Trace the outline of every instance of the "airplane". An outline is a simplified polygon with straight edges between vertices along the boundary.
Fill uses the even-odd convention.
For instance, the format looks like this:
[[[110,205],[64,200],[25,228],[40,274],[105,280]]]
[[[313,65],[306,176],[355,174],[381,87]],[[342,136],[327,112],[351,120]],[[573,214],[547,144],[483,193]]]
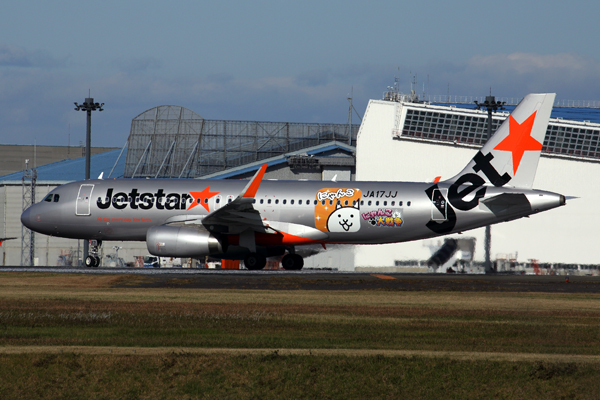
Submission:
[[[16,239],[16,237],[7,237],[3,238],[0,238],[0,247],[2,247],[2,246],[4,242],[4,241],[9,240]]]
[[[411,241],[460,232],[518,218],[566,205],[565,195],[532,189],[555,94],[528,94],[460,173],[444,181],[427,182],[293,181],[263,181],[267,165],[262,165],[250,181],[177,179],[98,179],[68,183],[53,190],[40,202],[31,206],[22,213],[21,220],[26,227],[42,234],[90,241],[90,254],[85,260],[85,266],[99,266],[98,252],[102,241],[145,241],[150,254],[162,257],[200,258],[205,256],[243,261],[246,269],[259,270],[265,267],[267,257],[281,257],[282,268],[289,270],[301,270],[305,261],[295,248],[305,245],[352,244],[378,244]]]

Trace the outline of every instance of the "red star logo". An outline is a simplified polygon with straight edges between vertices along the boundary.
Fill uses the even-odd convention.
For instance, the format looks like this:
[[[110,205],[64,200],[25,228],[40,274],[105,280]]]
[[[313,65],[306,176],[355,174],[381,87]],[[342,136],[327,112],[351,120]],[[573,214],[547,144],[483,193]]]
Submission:
[[[509,135],[493,149],[495,150],[508,151],[512,152],[513,168],[515,176],[523,155],[525,151],[541,151],[543,145],[531,136],[531,132],[535,118],[536,112],[531,115],[524,122],[520,124],[510,115],[509,118]]]
[[[195,199],[187,210],[190,210],[198,205],[202,205],[209,213],[209,209],[207,200],[221,192],[210,192],[210,186],[199,192],[189,192],[192,196]]]

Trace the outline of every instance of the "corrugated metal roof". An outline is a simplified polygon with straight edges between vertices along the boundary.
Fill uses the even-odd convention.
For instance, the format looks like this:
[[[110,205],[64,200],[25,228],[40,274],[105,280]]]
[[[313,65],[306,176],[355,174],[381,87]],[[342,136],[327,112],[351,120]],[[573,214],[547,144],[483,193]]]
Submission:
[[[85,179],[85,157],[73,159],[68,159],[41,166],[37,168],[37,181],[76,181]],[[96,178],[104,171],[104,178],[108,178],[108,176],[119,156],[121,149],[118,149],[94,155],[92,155],[90,165],[90,174],[91,178]],[[125,164],[125,154],[120,158],[110,178],[119,178],[123,176]],[[0,176],[0,181],[6,181],[21,180],[24,172],[16,172],[4,176]]]
[[[303,149],[262,160],[236,167],[204,176],[198,179],[225,179],[234,177],[246,173],[258,170],[262,164],[266,164],[270,167],[284,163],[286,163],[289,156],[302,154],[313,155],[317,155],[325,153],[332,150],[340,149],[352,153],[356,151],[356,147],[337,141],[332,141],[319,145]],[[337,157],[340,158],[347,158],[345,157]]]

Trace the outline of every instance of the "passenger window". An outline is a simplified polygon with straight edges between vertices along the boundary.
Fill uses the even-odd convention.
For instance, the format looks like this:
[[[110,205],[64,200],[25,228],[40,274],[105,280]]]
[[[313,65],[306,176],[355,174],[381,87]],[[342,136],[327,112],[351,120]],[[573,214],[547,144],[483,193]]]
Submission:
[[[360,203],[361,206],[364,205],[364,200],[361,200]]]
[[[347,201],[349,200],[345,200],[344,205],[347,206],[349,202]]]
[[[204,201],[205,204],[208,204],[208,198],[205,198]]]
[[[385,206],[387,206],[387,201],[384,201],[383,204]]]
[[[231,203],[232,199],[230,197],[227,202],[230,203]]]
[[[403,202],[401,201],[399,201],[398,205],[401,206],[403,205]]]
[[[379,206],[379,201],[376,201],[376,206]]]
[[[60,197],[60,196],[59,194],[55,194],[54,197],[54,202],[58,202]]]
[[[292,205],[294,204],[294,200],[292,198],[290,201],[291,206]]]
[[[220,203],[220,198],[216,198],[216,202],[217,204]]]
[[[410,206],[411,204],[411,203],[409,200],[407,203],[407,206]]]
[[[323,205],[325,205],[325,200],[322,200],[321,203]],[[315,204],[316,204],[316,203],[315,202]]]
[[[302,205],[302,200],[299,200],[298,203],[300,205]]]
[[[395,205],[395,201],[392,201],[391,204],[391,206],[394,206]]]
[[[373,201],[368,201],[368,206],[371,206],[372,202]]]
[[[264,199],[260,199],[260,204],[263,204],[264,203]]]
[[[314,200],[314,205],[317,205],[318,201],[316,200]],[[324,205],[324,200],[323,203]]]
[[[267,202],[267,204],[271,204],[271,199],[268,199]]]
[[[277,199],[275,199],[275,204],[278,204],[279,202],[279,200]]]
[[[284,204],[285,205],[287,201],[286,199],[283,199],[282,204]]]

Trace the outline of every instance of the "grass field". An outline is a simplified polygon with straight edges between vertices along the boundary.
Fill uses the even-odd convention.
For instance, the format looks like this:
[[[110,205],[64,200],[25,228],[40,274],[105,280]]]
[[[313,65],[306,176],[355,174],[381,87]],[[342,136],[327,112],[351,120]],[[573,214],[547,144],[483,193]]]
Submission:
[[[117,287],[145,278],[133,276],[2,273],[0,281],[0,398],[403,398],[600,398],[600,294],[394,291],[330,291],[150,289]]]

